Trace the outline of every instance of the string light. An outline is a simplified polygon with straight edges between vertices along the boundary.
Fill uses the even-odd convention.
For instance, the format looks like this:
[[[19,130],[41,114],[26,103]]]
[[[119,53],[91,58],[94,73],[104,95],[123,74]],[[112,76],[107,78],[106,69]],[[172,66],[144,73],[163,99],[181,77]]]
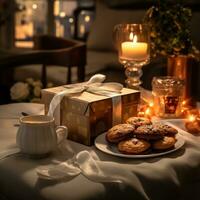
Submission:
[[[144,117],[151,118],[151,113],[152,115],[151,111],[151,110],[152,109],[148,108],[145,110]]]
[[[183,99],[182,106],[185,106],[187,102],[188,101],[184,100]]]
[[[197,116],[200,116],[199,110],[195,108],[195,109],[188,104],[189,100],[184,100],[181,104],[181,109],[182,117],[184,117],[188,123],[194,123],[198,120],[199,126],[200,124],[200,117]],[[139,117],[143,117],[152,118],[155,114],[155,105],[153,101],[149,101],[151,102],[145,104],[141,104],[139,107],[138,114]]]
[[[151,102],[148,104],[150,105],[148,106],[153,108],[154,107],[154,103],[152,102]]]

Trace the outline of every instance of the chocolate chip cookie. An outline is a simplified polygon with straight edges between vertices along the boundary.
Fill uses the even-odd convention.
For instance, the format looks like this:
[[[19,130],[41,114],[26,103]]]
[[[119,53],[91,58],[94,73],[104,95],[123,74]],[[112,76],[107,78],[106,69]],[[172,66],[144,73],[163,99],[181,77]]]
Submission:
[[[155,123],[154,126],[155,127],[159,130],[159,132],[166,136],[169,136],[174,137],[178,132],[176,129],[168,125],[160,123]]]
[[[130,117],[132,118],[128,118],[126,122],[127,123],[135,126],[136,128],[143,125],[149,125],[153,123],[150,121],[150,119],[142,117]]]
[[[174,137],[170,137],[166,136],[161,139],[153,142],[152,145],[153,149],[158,150],[166,150],[174,147],[174,146],[176,142],[176,138]]]
[[[163,132],[160,132],[160,130],[158,126],[150,125],[145,125],[138,127],[134,132],[135,137],[140,139],[151,140],[155,140],[162,139],[164,136]]]
[[[143,153],[149,149],[151,145],[150,144],[149,142],[144,140],[135,138],[132,138],[127,140],[121,141],[118,145],[118,149],[121,153],[128,154],[139,154]]]
[[[123,140],[128,138],[133,137],[133,133],[135,129],[136,128],[132,125],[128,124],[119,124],[112,127],[112,128],[107,131],[106,136],[106,140],[109,142],[113,143],[117,143]]]

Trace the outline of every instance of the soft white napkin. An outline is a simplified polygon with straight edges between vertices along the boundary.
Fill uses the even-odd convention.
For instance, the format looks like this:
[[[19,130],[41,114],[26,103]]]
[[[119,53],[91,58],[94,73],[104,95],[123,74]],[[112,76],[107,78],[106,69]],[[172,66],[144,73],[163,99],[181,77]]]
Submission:
[[[17,148],[13,148],[5,150],[0,152],[0,160],[2,160],[9,157],[20,153],[20,149],[16,147]]]
[[[39,178],[49,180],[57,180],[67,178],[72,178],[80,174],[81,174],[90,180],[94,182],[105,183],[105,182],[120,183],[124,183],[130,186],[136,191],[143,196],[143,199],[149,199],[146,194],[143,188],[141,183],[135,174],[128,170],[121,169],[121,168],[117,163],[111,162],[101,161],[98,157],[95,152],[89,152],[85,150],[83,150],[73,157],[73,158],[54,166],[49,167],[49,166],[37,168],[36,171]]]
[[[36,171],[39,177],[43,179],[53,180],[60,179],[68,177],[75,176],[79,175],[81,173],[89,179],[98,182],[122,182],[119,178],[113,177],[111,177],[109,173],[108,175],[107,172],[102,169],[103,167],[103,162],[98,159],[97,155],[95,159],[93,158],[90,152],[84,150],[80,152],[71,159],[68,160],[52,167],[47,167],[39,168],[38,167]]]

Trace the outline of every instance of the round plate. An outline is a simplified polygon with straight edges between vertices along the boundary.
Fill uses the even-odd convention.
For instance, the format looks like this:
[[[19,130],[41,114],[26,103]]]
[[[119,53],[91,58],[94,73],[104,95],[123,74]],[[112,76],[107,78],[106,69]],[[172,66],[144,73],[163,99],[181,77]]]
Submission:
[[[105,134],[107,133],[104,133],[100,135],[95,139],[95,146],[100,150],[108,154],[120,157],[131,158],[148,158],[160,156],[168,154],[178,150],[179,149],[183,146],[185,142],[183,138],[177,134],[176,139],[177,137],[177,143],[176,141],[175,146],[174,148],[167,151],[156,153],[155,152],[147,154],[131,155],[123,154],[120,152],[118,150],[116,145],[108,143],[105,138]]]

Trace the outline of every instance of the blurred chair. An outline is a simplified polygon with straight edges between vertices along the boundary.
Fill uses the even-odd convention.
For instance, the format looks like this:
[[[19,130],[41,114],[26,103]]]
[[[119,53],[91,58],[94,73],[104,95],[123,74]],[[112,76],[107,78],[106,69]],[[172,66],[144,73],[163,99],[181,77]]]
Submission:
[[[85,76],[86,54],[86,44],[78,41],[70,40],[47,35],[43,35],[34,37],[34,49],[25,51],[23,50],[14,50],[10,51],[0,50],[0,91],[1,89],[0,96],[0,103],[5,102],[2,98],[3,93],[7,93],[4,98],[8,99],[9,93],[9,89],[14,82],[14,68],[26,65],[38,64],[42,64],[41,73],[41,80],[45,88],[48,79],[47,74],[47,65],[62,66],[68,68],[66,76],[66,82],[67,84],[71,83],[71,68],[76,66],[77,70],[77,81],[80,82],[84,81]]]
[[[39,36],[34,38],[34,49],[39,51],[43,54],[41,59],[42,61],[43,66],[42,71],[43,76],[42,74],[43,81],[46,81],[46,66],[49,65],[53,65],[64,66],[68,68],[66,83],[71,83],[71,68],[75,66],[76,68],[77,66],[77,78],[78,82],[80,82],[84,81],[85,76],[86,54],[86,47],[85,43],[79,41],[71,40],[67,40],[62,38],[58,38],[53,36],[42,35],[44,36]]]

